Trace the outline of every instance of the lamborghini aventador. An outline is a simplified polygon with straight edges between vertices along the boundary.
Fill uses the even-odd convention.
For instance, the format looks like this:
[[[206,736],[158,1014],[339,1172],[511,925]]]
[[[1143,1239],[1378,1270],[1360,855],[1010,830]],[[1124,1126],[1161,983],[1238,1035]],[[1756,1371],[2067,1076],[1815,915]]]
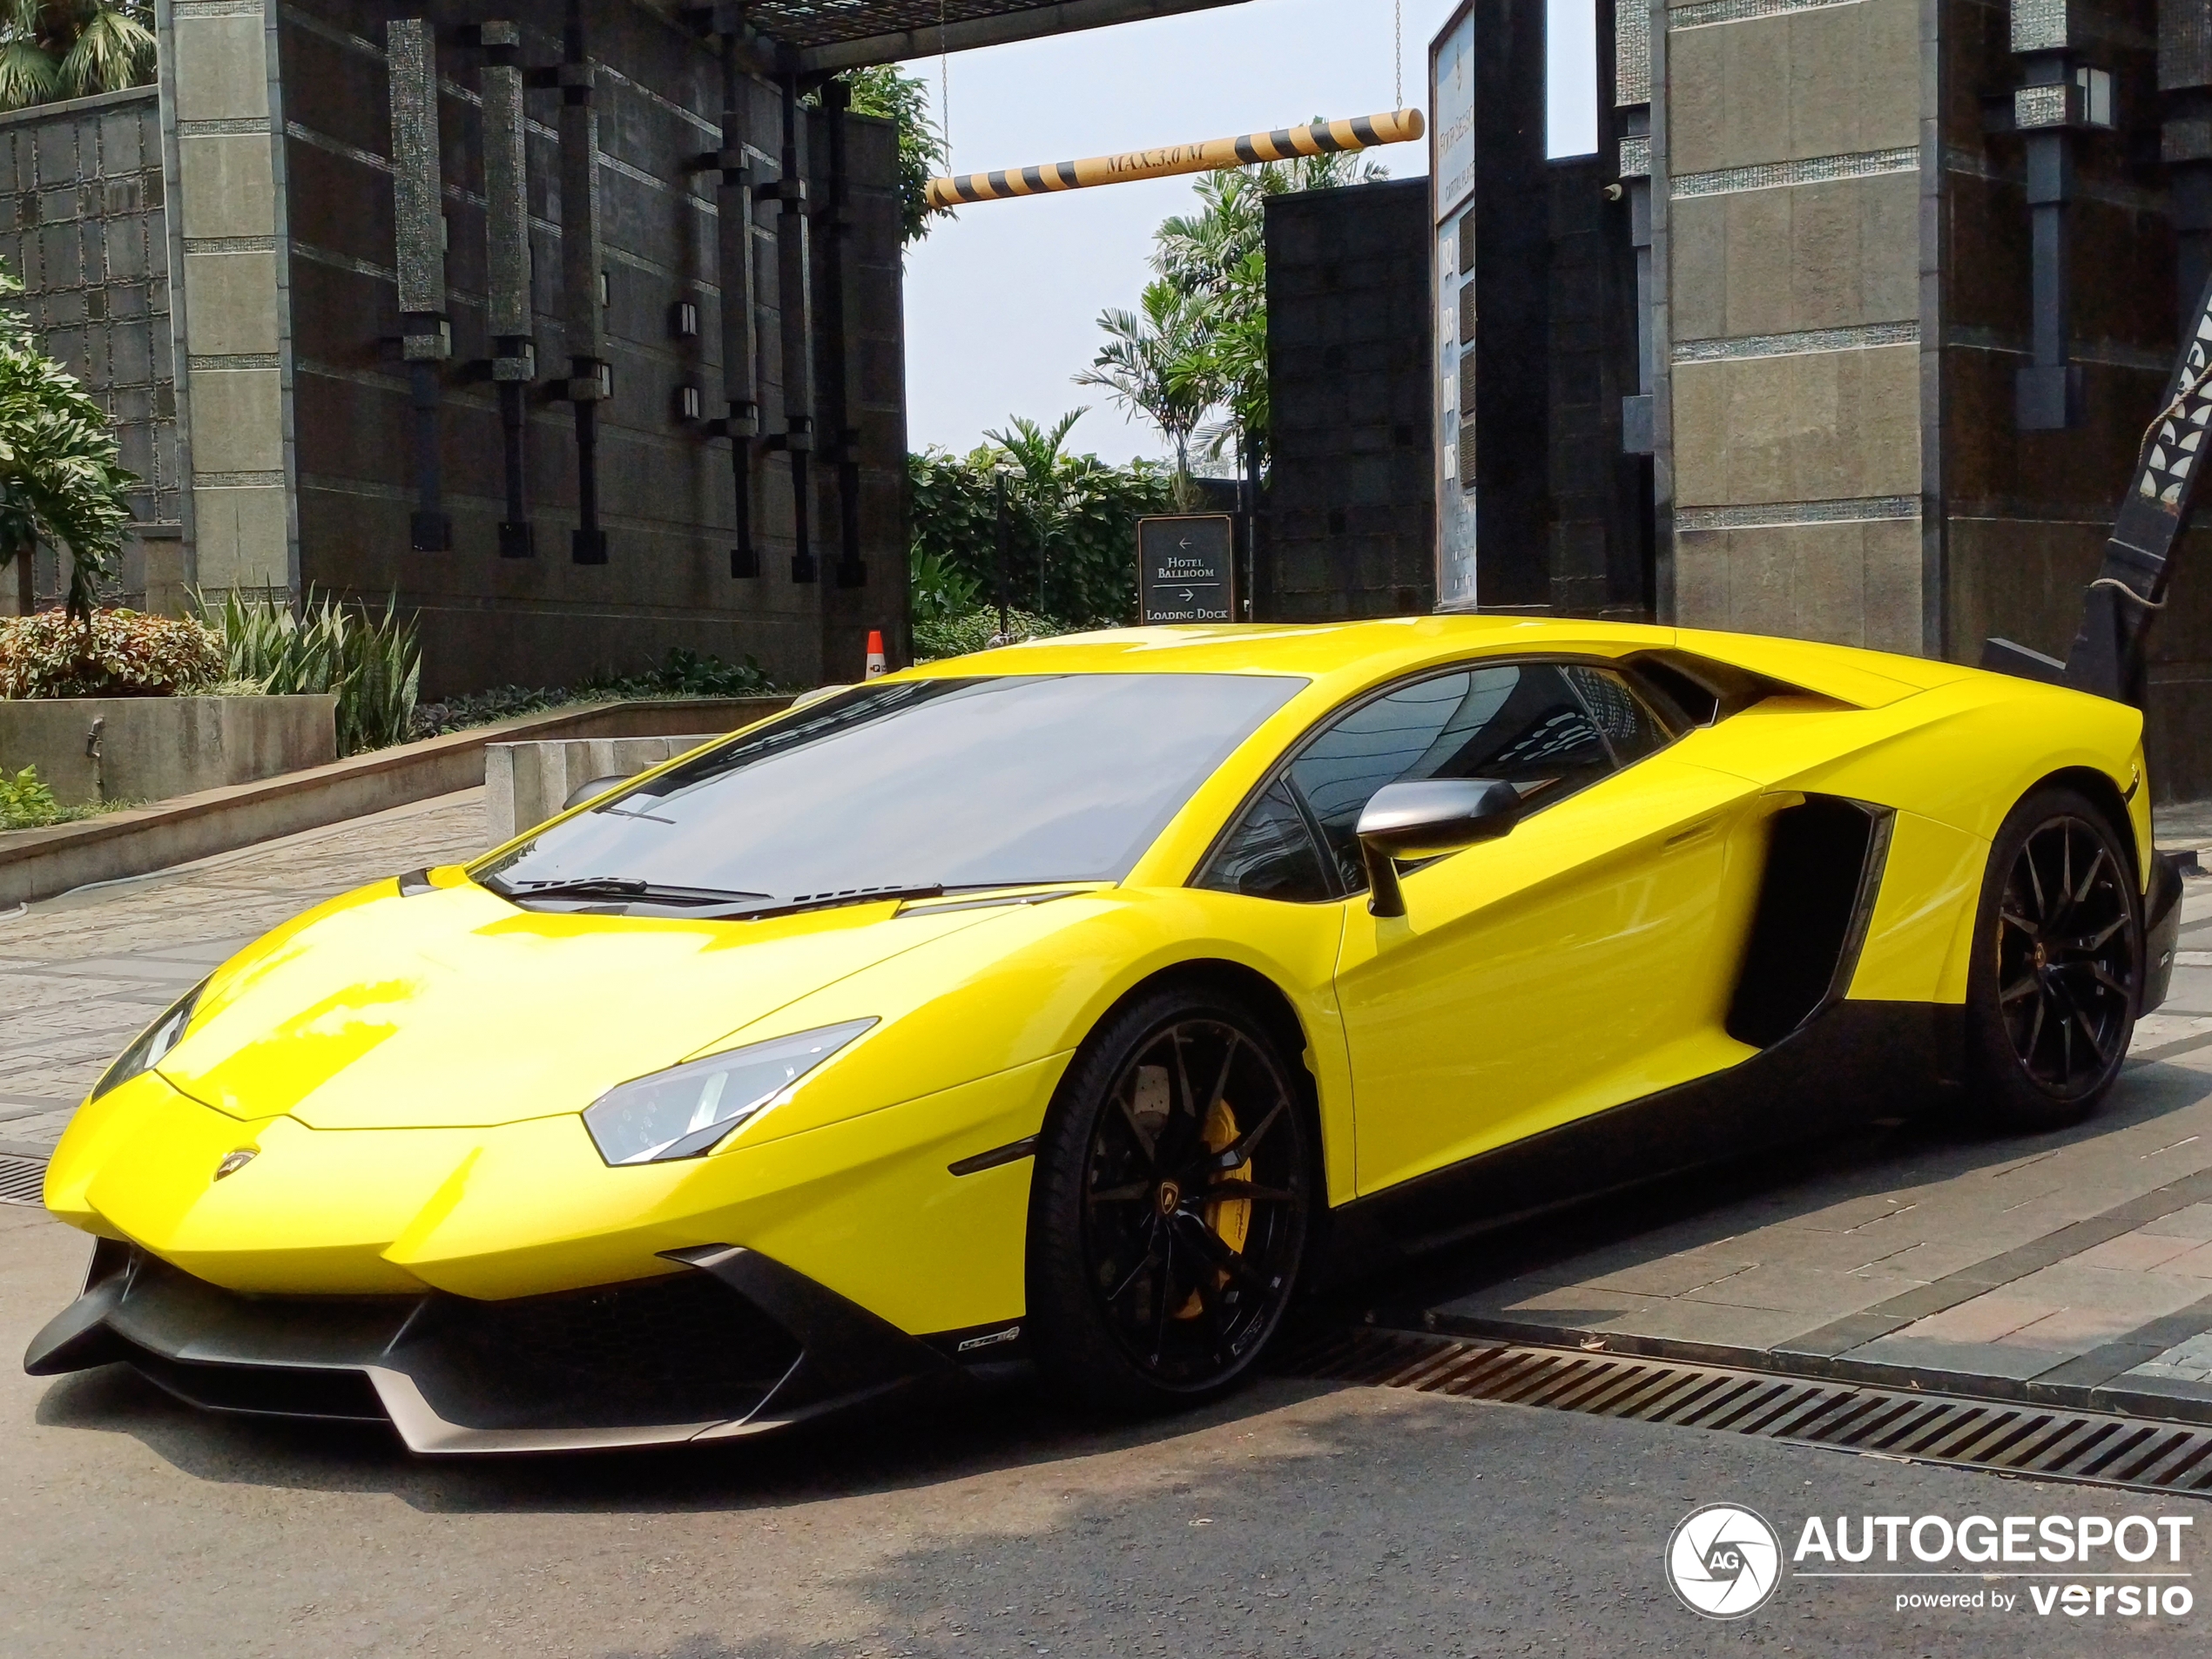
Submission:
[[[839,690],[598,793],[470,866],[414,872],[324,904],[228,961],[118,1057],[78,1112],[49,1168],[48,1208],[96,1238],[84,1291],[30,1345],[34,1374],[126,1362],[182,1398],[217,1409],[388,1422],[416,1452],[498,1451],[708,1440],[769,1428],[973,1363],[1023,1358],[1063,1393],[1124,1408],[1209,1396],[1251,1370],[1302,1289],[1346,1261],[1434,1244],[1549,1205],[1906,1107],[1972,1112],[2000,1127],[2047,1127],[2089,1111],[2114,1082],[2136,1018],[2162,997],[2178,927],[2178,881],[2153,855],[2140,714],[2120,703],[1955,665],[1768,638],[1568,621],[1429,617],[1340,625],[1119,631],[1000,649]]]

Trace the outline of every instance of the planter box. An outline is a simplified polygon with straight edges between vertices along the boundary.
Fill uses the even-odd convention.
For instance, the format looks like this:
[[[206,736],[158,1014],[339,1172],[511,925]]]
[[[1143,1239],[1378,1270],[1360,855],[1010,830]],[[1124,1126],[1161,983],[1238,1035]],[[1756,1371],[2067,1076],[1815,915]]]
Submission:
[[[91,805],[116,800],[162,800],[328,764],[335,759],[335,697],[324,695],[36,699],[0,699],[0,766],[11,773],[30,765],[64,805]]]
[[[500,846],[562,812],[570,792],[587,782],[608,776],[629,777],[711,740],[718,733],[491,744],[486,750],[486,831],[489,846]]]

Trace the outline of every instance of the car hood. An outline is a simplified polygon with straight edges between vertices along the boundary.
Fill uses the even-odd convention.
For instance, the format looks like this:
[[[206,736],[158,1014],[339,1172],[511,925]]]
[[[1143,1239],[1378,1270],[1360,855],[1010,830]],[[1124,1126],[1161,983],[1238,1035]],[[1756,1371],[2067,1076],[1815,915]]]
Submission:
[[[582,1109],[613,1084],[674,1064],[836,981],[979,923],[991,910],[900,915],[883,903],[738,923],[524,911],[465,880],[409,897],[385,884],[323,907],[260,942],[214,976],[187,1035],[158,1069],[180,1091],[241,1120],[286,1114],[320,1130],[488,1126]]]

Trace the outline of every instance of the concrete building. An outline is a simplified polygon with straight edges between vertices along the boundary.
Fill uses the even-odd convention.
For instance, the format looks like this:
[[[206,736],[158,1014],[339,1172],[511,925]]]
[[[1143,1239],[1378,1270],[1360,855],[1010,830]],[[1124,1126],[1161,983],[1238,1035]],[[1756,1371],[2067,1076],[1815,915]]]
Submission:
[[[1600,151],[1595,158],[1542,158],[1541,4],[1470,0],[1433,44],[1433,395],[1441,604],[1636,615],[1974,661],[1993,633],[2061,657],[2177,348],[2177,319],[2205,280],[2211,196],[2212,6],[2188,0],[1698,0],[1597,8],[1602,37]],[[2154,631],[2150,696],[2154,773],[2167,797],[2212,791],[2212,576],[2202,533],[2183,548],[2172,605]]]
[[[969,0],[923,32],[906,4],[595,0],[516,7],[472,0],[159,0],[158,86],[0,117],[0,255],[23,275],[31,320],[116,418],[125,462],[145,480],[118,598],[175,610],[193,589],[397,600],[421,621],[427,692],[569,681],[598,669],[642,667],[677,644],[732,660],[751,655],[786,683],[854,677],[872,629],[901,657],[907,635],[903,325],[895,138],[889,124],[840,113],[836,71],[1192,8],[1193,0],[1072,0],[1052,8]],[[50,550],[40,558],[37,597],[51,601],[61,578]]]

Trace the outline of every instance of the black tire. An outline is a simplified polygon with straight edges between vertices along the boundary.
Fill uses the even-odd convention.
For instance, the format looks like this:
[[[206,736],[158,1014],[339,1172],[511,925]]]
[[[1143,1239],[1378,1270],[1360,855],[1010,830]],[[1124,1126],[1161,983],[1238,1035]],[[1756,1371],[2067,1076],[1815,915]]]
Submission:
[[[1307,1251],[1319,1168],[1304,1072],[1285,1062],[1264,1021],[1234,998],[1197,988],[1166,988],[1141,996],[1111,1015],[1084,1044],[1059,1087],[1039,1139],[1032,1189],[1027,1272],[1029,1342],[1047,1386],[1073,1403],[1126,1413],[1193,1403],[1224,1393],[1251,1368],[1283,1319]]]
[[[2094,1109],[2119,1076],[2131,1037],[2141,981],[2141,920],[2133,857],[2103,808],[2075,788],[2046,785],[2031,792],[2009,814],[1994,841],[1981,897],[1967,990],[1966,1042],[1972,1102],[1978,1116],[1994,1127],[2013,1130],[2048,1130],[2077,1122]]]

